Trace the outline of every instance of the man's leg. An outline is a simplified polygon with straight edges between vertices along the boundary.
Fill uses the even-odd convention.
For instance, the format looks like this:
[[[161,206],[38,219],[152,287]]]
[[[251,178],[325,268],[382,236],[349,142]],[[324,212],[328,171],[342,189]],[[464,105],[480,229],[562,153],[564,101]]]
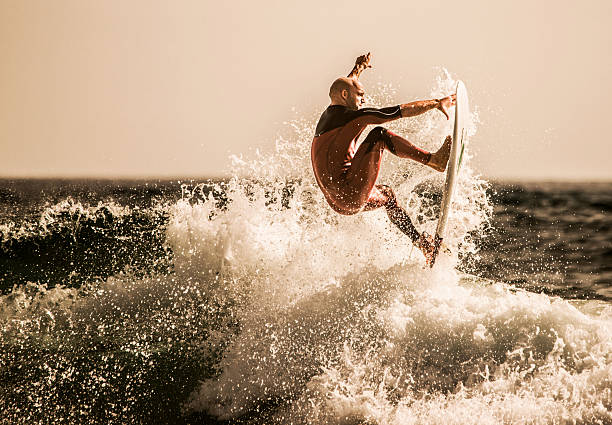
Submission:
[[[344,199],[347,207],[349,207],[356,212],[361,210],[368,200],[373,189],[379,173],[383,153],[385,149],[385,139],[373,136],[371,131],[366,140],[360,145],[351,161],[351,165],[346,174]]]
[[[344,197],[346,209],[358,210],[362,208],[369,199],[379,173],[383,152],[387,150],[399,157],[412,159],[426,165],[430,165],[433,155],[420,149],[411,143],[381,126],[377,126],[370,131],[357,150],[351,161],[351,165],[346,175],[347,189]]]
[[[347,184],[347,193],[345,193],[345,208],[357,211],[366,203],[378,177],[383,151],[387,150],[396,155],[403,158],[409,158],[431,167],[439,171],[444,171],[449,156],[451,137],[447,137],[442,147],[436,152],[432,154],[422,150],[410,142],[380,126],[378,126],[370,131],[359,147],[353,158],[346,177]]]
[[[363,211],[370,211],[381,207],[385,207],[388,216],[391,222],[399,228],[403,233],[407,235],[416,246],[422,251],[428,262],[431,261],[434,247],[432,238],[423,233],[418,232],[407,213],[398,204],[393,190],[389,186],[383,185],[376,185],[373,189],[369,199],[364,207]]]
[[[419,148],[407,140],[389,131],[380,125],[370,131],[359,147],[351,161],[351,165],[346,175],[347,191],[345,198],[352,209],[364,206],[366,202],[371,201],[370,196],[375,190],[374,186],[379,173],[383,153],[386,149],[400,158],[409,158],[443,172],[446,167],[450,151],[451,137],[447,137],[442,147],[436,153],[429,153]]]
[[[417,243],[420,237],[420,233],[416,229],[407,213],[398,205],[397,200],[393,191],[389,186],[383,185],[376,185],[373,189],[369,199],[364,208],[363,211],[370,211],[382,207],[384,207],[391,222],[395,225],[405,234],[411,239],[413,243]]]
[[[385,147],[388,151],[401,158],[406,158],[414,160],[422,164],[427,165],[436,170],[441,172],[445,170],[449,158],[452,138],[448,135],[439,151],[432,153],[426,152],[407,140],[383,127],[379,126],[374,128],[367,136],[363,143],[372,143],[376,140],[383,139],[385,144]]]

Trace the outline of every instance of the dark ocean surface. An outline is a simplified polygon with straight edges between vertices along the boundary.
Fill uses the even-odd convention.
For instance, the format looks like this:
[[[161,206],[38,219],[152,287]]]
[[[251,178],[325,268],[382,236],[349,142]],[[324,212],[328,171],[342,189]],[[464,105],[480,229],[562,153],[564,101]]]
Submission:
[[[390,260],[404,239],[369,240],[351,230],[353,221],[389,233],[384,215],[344,219],[309,208],[310,193],[290,181],[261,191],[255,183],[230,192],[228,182],[76,180],[3,180],[0,188],[0,424],[161,423],[337,423],[341,424],[406,423],[556,423],[609,424],[612,419],[612,370],[610,333],[612,290],[612,183],[492,183],[483,189],[492,208],[491,218],[468,233],[478,250],[461,250],[456,264],[444,260],[432,271],[424,270],[421,261]]]
[[[493,219],[488,230],[481,235],[480,256],[468,269],[473,273],[537,291],[541,290],[568,298],[574,297],[581,298],[600,297],[607,300],[612,300],[612,183],[571,183],[549,182],[547,183],[493,184],[489,190],[491,202],[494,207]]]
[[[15,286],[29,282],[78,286],[82,283],[108,277],[127,268],[141,274],[171,271],[172,252],[165,244],[165,230],[169,217],[167,208],[196,186],[195,181],[87,180],[0,180],[0,229],[1,233],[0,288],[5,293]],[[493,221],[475,235],[480,250],[478,255],[464,258],[459,268],[470,273],[536,291],[542,291],[568,298],[597,298],[612,300],[612,183],[578,183],[544,182],[508,183],[492,183],[486,192],[494,208]],[[212,184],[198,188],[198,196],[203,197],[213,188]],[[222,203],[223,193],[215,193]]]

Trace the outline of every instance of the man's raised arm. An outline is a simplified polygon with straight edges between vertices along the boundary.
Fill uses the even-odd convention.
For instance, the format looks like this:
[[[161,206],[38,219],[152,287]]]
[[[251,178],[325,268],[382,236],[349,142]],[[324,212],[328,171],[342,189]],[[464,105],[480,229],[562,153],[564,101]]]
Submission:
[[[363,70],[367,68],[371,68],[370,61],[371,55],[369,51],[366,55],[359,56],[356,60],[353,68],[347,76],[349,78],[359,79],[360,75]]]

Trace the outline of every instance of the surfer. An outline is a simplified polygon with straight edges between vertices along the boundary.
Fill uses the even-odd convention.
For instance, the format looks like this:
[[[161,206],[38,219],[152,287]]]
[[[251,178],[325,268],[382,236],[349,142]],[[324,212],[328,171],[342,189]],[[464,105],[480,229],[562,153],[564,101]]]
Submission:
[[[441,172],[445,171],[451,149],[451,136],[447,137],[439,150],[432,153],[424,151],[405,139],[381,126],[374,127],[358,147],[357,140],[368,124],[380,124],[401,118],[416,116],[436,108],[448,118],[448,109],[455,104],[455,95],[438,99],[424,100],[383,108],[360,108],[364,103],[365,89],[358,79],[362,71],[371,67],[369,53],[357,58],[353,68],[347,77],[340,77],[332,83],[329,93],[331,103],[321,116],[316,128],[311,150],[311,159],[316,180],[330,206],[340,214],[349,215],[384,207],[390,220],[422,251],[429,263],[434,248],[433,239],[424,233],[419,233],[404,210],[398,205],[394,192],[389,186],[376,183],[384,150],[402,158],[409,158]]]

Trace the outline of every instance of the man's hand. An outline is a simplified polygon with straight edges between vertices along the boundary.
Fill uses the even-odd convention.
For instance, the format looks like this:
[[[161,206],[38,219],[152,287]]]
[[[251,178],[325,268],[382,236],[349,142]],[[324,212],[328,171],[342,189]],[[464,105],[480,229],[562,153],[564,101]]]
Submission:
[[[370,68],[372,67],[370,63],[371,53],[369,52],[365,55],[360,56],[356,59],[355,64],[356,67],[360,67],[363,69]]]
[[[439,109],[446,117],[448,121],[449,118],[448,109],[456,104],[456,94],[440,99],[437,99],[438,103],[437,107],[435,108]]]
[[[367,54],[359,56],[356,60],[353,68],[347,77],[352,78],[358,79],[362,71],[367,68],[371,68],[370,59],[371,55],[369,51]]]

